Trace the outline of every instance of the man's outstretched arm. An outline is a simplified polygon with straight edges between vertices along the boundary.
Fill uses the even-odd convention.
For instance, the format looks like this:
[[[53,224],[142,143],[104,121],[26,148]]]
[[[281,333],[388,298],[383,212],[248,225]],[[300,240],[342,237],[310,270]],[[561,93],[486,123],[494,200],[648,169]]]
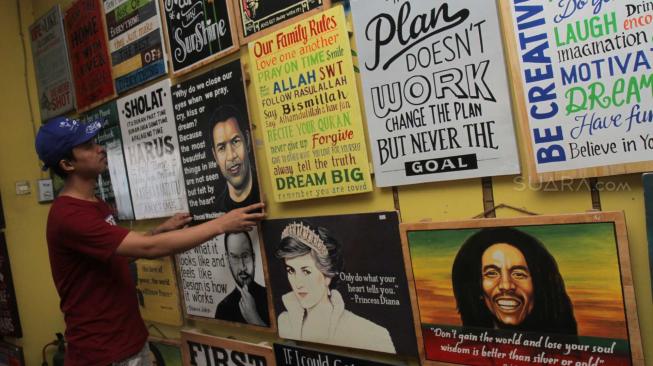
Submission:
[[[218,235],[234,232],[250,231],[260,221],[265,217],[265,213],[253,212],[264,208],[264,203],[257,203],[246,207],[233,210],[220,217],[196,226],[151,235],[147,235],[132,231],[126,236],[116,250],[116,254],[123,256],[139,258],[156,258],[186,251],[209,240]]]

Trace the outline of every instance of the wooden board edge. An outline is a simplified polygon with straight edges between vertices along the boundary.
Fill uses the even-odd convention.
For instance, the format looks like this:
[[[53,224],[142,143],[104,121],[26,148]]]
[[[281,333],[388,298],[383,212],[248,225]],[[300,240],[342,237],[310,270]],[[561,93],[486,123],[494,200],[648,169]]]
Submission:
[[[596,167],[573,170],[568,170],[542,173],[538,173],[535,178],[531,178],[531,181],[539,183],[555,181],[562,181],[576,179],[597,178],[606,177],[629,174],[641,173],[653,171],[653,161],[644,161],[640,162],[637,162],[621,164],[616,164]]]
[[[163,344],[176,347],[181,347],[181,339],[165,338],[154,336],[149,336],[148,338],[148,342],[160,343]]]
[[[511,95],[514,121],[515,133],[518,138],[517,143],[521,158],[522,176],[528,176],[532,182],[538,176],[534,173],[536,170],[533,147],[531,139],[529,120],[526,108],[526,95],[523,86],[523,78],[521,74],[521,70],[515,32],[512,22],[512,14],[509,0],[497,0],[499,3],[497,8],[498,12],[500,28],[503,35],[502,39],[507,68],[509,86],[508,88]]]
[[[613,217],[614,221],[616,240],[618,248],[619,264],[626,313],[626,317],[631,355],[631,360],[634,365],[644,365],[644,357],[639,322],[637,306],[631,266],[628,235],[624,212],[615,212]]]

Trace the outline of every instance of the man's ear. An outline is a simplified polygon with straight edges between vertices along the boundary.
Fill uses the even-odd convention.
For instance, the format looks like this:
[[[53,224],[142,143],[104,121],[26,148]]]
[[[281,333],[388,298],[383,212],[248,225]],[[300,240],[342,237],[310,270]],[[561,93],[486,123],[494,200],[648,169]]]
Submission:
[[[74,171],[75,168],[74,167],[69,160],[65,159],[61,159],[59,162],[59,166],[64,172],[69,173],[73,171]]]

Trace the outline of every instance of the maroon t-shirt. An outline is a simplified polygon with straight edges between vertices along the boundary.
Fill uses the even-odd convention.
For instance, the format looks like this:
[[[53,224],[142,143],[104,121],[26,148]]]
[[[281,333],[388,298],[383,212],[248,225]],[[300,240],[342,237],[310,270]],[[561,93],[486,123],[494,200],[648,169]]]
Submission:
[[[127,258],[114,253],[130,230],[115,225],[112,209],[104,201],[91,202],[61,195],[55,200],[50,210],[47,227],[47,240],[53,278],[61,300],[60,307],[65,316],[67,348],[65,361],[67,366],[104,366],[136,354],[145,344],[148,333],[139,312],[135,286],[130,272]]]

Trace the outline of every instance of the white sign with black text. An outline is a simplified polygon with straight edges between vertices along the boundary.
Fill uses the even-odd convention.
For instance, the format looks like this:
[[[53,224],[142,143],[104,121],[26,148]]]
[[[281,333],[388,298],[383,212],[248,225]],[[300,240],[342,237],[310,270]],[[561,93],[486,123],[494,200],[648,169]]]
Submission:
[[[497,8],[494,1],[484,1],[481,7],[478,0],[438,1],[393,1],[351,0],[371,148],[373,153],[376,184],[381,187],[499,175],[518,174],[520,170],[511,109],[510,97]]]
[[[176,213],[188,211],[179,151],[179,146],[172,107],[170,79],[166,79],[118,100],[118,109],[134,212],[136,220],[170,216]]]

